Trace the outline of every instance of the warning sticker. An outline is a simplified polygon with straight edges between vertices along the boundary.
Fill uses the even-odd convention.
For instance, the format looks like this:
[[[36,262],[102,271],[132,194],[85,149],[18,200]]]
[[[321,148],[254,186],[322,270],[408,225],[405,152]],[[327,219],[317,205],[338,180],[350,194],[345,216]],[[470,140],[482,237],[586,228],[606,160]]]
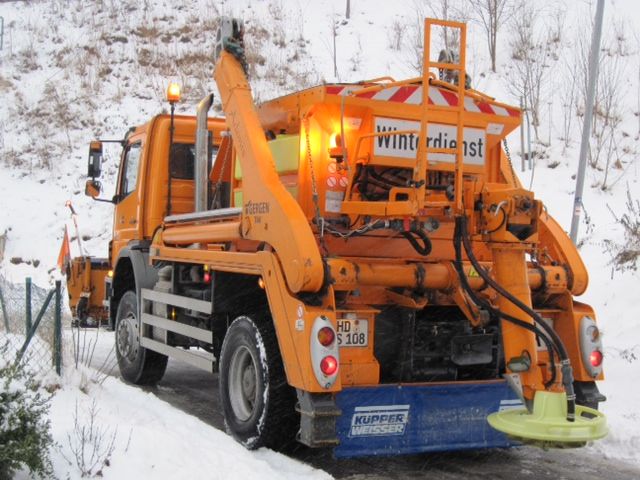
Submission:
[[[325,211],[332,213],[340,213],[343,199],[344,199],[344,191],[331,191],[327,190],[325,200]]]

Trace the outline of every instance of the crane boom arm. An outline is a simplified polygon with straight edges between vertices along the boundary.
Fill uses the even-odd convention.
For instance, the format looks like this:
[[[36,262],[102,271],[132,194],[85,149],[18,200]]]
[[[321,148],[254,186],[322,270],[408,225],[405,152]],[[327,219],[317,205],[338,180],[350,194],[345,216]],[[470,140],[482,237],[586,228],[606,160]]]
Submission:
[[[273,157],[258,117],[245,71],[242,47],[242,29],[235,20],[222,19],[219,37],[218,55],[214,75],[220,94],[223,107],[243,173],[243,196],[241,232],[244,238],[265,242],[274,248],[280,259],[289,289],[293,292],[319,290],[323,283],[324,271],[318,246],[309,223],[300,206],[281,183],[277,173]]]

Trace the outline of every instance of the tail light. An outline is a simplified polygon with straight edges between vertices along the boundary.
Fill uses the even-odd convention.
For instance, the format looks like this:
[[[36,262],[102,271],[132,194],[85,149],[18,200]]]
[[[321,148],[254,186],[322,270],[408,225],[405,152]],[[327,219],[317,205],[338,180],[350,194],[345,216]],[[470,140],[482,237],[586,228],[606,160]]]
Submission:
[[[601,334],[595,322],[595,320],[588,316],[581,318],[579,329],[579,339],[582,358],[582,362],[589,375],[594,378],[599,376],[602,372],[603,355],[603,351]]]
[[[592,351],[589,357],[591,366],[594,367],[600,367],[602,363],[603,359],[603,354],[599,350],[596,350]]]
[[[325,375],[330,376],[336,373],[338,369],[338,362],[335,357],[330,355],[323,358],[320,364],[320,368]]]
[[[332,327],[322,327],[318,332],[317,337],[320,344],[326,347],[330,346],[335,340],[336,335]]]
[[[338,378],[339,368],[339,351],[336,339],[337,337],[332,323],[326,316],[322,315],[316,317],[312,326],[310,340],[310,348],[312,368],[318,382],[322,387],[327,389],[332,387]]]

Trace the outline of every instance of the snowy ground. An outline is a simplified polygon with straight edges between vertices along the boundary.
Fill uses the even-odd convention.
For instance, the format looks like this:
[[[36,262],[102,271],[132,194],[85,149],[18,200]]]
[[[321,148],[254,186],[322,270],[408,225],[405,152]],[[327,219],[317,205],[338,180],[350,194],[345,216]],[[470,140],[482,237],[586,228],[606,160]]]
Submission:
[[[0,52],[0,93],[7,101],[0,103],[0,234],[7,231],[7,242],[1,273],[19,283],[28,275],[45,287],[56,277],[55,264],[64,224],[70,218],[63,203],[71,198],[79,212],[84,245],[90,254],[105,256],[110,235],[111,205],[94,203],[82,196],[87,142],[96,136],[119,138],[129,125],[140,123],[163,108],[162,92],[167,82],[189,76],[172,70],[167,78],[139,70],[140,53],[147,48],[156,57],[175,55],[189,46],[210,42],[215,33],[202,28],[188,43],[175,37],[154,47],[143,34],[130,34],[139,25],[167,29],[167,2],[153,0],[136,10],[124,11],[124,2],[101,2],[104,8],[96,13],[97,3],[79,0],[67,4],[57,1],[0,3],[0,13],[5,23],[4,49]],[[223,434],[160,401],[152,395],[124,385],[112,377],[81,392],[82,374],[69,372],[54,400],[53,417],[56,440],[66,449],[77,400],[79,414],[84,416],[95,399],[108,428],[118,426],[113,465],[104,471],[105,478],[123,478],[118,472],[138,472],[141,479],[160,473],[184,478],[201,468],[221,478],[252,477],[261,472],[265,478],[296,478],[308,474],[325,479],[325,475],[270,452],[247,453]],[[606,381],[599,386],[609,399],[603,406],[612,429],[608,438],[589,447],[594,452],[640,464],[640,385],[636,382],[640,360],[640,304],[637,300],[639,273],[614,271],[604,240],[620,241],[623,233],[613,217],[625,213],[626,187],[638,198],[638,153],[633,145],[624,158],[623,169],[612,172],[615,185],[606,192],[590,187],[602,181],[602,172],[588,169],[584,203],[591,225],[581,224],[582,254],[591,276],[590,288],[580,300],[594,305],[604,336]],[[310,79],[350,81],[390,74],[399,78],[412,76],[406,52],[390,50],[394,21],[409,23],[417,10],[413,1],[383,2],[352,2],[352,20],[343,23],[344,0],[233,1],[202,0],[170,11],[177,26],[195,25],[197,16],[205,17],[213,11],[243,16],[255,25],[270,25],[279,14],[290,41],[300,36],[308,40],[305,47],[314,67]],[[580,131],[574,125],[571,146],[564,152],[559,140],[563,89],[555,85],[555,96],[548,99],[551,116],[542,120],[541,132],[551,143],[536,168],[533,189],[564,227],[569,229]],[[624,78],[629,84],[625,94],[629,97],[620,130],[631,144],[637,138],[637,76],[640,10],[635,0],[611,0],[606,7],[606,25],[624,21],[632,52]],[[484,38],[479,24],[470,24],[469,70],[477,88],[515,105],[518,101],[509,91],[505,65],[509,55],[505,48],[499,52],[499,74],[488,73]],[[51,129],[63,111],[37,109],[54,106],[56,95],[71,107],[68,131]],[[118,152],[107,152],[105,196],[112,194]],[[287,90],[262,78],[254,86],[256,95],[264,99]],[[333,75],[330,24],[338,19],[338,76]],[[585,3],[546,1],[545,6],[565,5],[569,21],[585,13]],[[519,132],[508,139],[518,167]],[[178,470],[168,459],[178,453],[186,468]],[[182,112],[194,112],[194,100],[187,100],[178,108]],[[214,90],[209,71],[205,72],[204,88]],[[50,169],[37,167],[52,152]],[[69,465],[58,457],[56,467],[65,472]],[[525,186],[529,186],[530,171],[520,175]],[[269,61],[282,55],[276,51],[267,51]],[[568,21],[567,31],[570,35],[577,28]],[[143,419],[132,414],[139,407]],[[93,56],[94,43],[102,49]],[[309,62],[295,65],[306,70]],[[55,92],[45,88],[55,82]]]
[[[81,479],[83,471],[91,473],[85,476],[109,479],[134,479],[155,478],[192,479],[196,478],[245,480],[259,475],[261,479],[280,480],[306,478],[319,480],[333,478],[326,473],[267,449],[251,452],[235,442],[223,432],[174,407],[152,394],[125,384],[119,378],[101,375],[96,369],[81,364],[79,368],[67,367],[61,380],[50,376],[44,382],[59,385],[52,400],[50,413],[52,434],[56,445],[50,449],[56,478]],[[100,358],[105,358],[112,345],[112,334],[101,339],[98,348]],[[14,477],[18,480],[31,478],[26,470]],[[95,337],[91,332],[84,351],[88,354],[91,343]],[[68,356],[67,361],[72,365],[72,358]]]

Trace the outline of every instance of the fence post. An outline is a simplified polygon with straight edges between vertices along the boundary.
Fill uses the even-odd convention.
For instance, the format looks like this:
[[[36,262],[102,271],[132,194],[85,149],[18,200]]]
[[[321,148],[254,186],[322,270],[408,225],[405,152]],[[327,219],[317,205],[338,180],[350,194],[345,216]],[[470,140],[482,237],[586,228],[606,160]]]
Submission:
[[[0,285],[0,306],[2,310],[2,314],[3,316],[5,329],[6,333],[10,333],[10,328],[9,321],[6,309],[5,302],[2,290],[2,288]]]
[[[46,311],[53,296],[54,292],[52,289],[48,294],[42,306],[30,331],[26,332],[25,337],[25,341],[17,356],[16,363],[20,362],[30,343],[33,338]]]
[[[62,358],[62,333],[61,310],[61,281],[56,279],[55,286],[55,302],[54,325],[54,360],[56,372],[59,376],[61,374]]]
[[[32,281],[31,277],[26,277],[25,286],[25,302],[26,300],[25,310],[26,328],[25,333],[30,333],[32,326],[32,304],[31,306]]]

